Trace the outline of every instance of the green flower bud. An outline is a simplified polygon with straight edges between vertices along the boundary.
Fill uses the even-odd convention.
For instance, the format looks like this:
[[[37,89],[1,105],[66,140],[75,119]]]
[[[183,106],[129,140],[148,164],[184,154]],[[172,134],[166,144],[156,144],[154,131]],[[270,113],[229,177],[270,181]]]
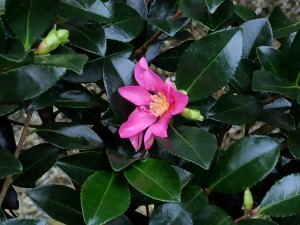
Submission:
[[[62,29],[56,30],[56,26],[54,26],[54,27],[43,40],[40,44],[35,52],[36,55],[42,55],[47,54],[55,49],[60,45],[62,45],[70,41],[69,40],[68,38],[69,36],[69,31],[64,29]]]
[[[201,114],[199,110],[193,109],[185,108],[181,114],[183,117],[194,120],[203,121],[204,117]]]
[[[248,213],[252,210],[253,205],[254,201],[253,200],[252,194],[249,189],[248,187],[244,192],[244,202],[243,207],[245,212]]]

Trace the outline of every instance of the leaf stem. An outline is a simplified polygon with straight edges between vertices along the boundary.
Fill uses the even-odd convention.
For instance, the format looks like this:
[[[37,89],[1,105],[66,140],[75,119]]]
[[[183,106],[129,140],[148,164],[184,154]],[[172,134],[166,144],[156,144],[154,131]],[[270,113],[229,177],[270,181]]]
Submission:
[[[140,48],[135,51],[131,58],[134,59],[139,59],[144,55],[146,51],[149,46],[150,45],[156,41],[159,36],[163,33],[161,30],[156,30],[156,31],[151,38],[144,43]],[[178,10],[174,16],[173,15],[172,19],[175,19],[181,16],[183,12],[181,11],[183,10],[179,9]]]
[[[25,120],[24,125],[21,136],[15,151],[14,154],[14,155],[17,160],[20,154],[22,148],[27,135],[27,130],[28,132],[29,125],[33,112],[28,112]],[[0,194],[0,206],[1,206],[3,202],[7,192],[9,188],[13,181],[12,176],[7,176],[5,180],[1,191]]]

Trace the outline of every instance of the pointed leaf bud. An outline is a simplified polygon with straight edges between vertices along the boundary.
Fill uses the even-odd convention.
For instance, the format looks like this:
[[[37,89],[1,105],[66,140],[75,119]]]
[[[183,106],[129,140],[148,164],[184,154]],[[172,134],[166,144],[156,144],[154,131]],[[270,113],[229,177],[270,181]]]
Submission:
[[[43,40],[40,44],[35,52],[36,55],[42,55],[47,54],[55,49],[60,45],[62,45],[70,41],[69,40],[68,38],[69,36],[69,31],[64,29],[62,29],[56,30],[56,26],[54,26],[54,27]]]
[[[253,199],[252,194],[249,188],[247,188],[244,192],[244,202],[243,207],[245,212],[248,213],[252,210],[253,204],[254,203]]]
[[[181,114],[183,117],[194,120],[203,121],[204,117],[202,116],[200,111],[199,110],[193,109],[185,108]]]

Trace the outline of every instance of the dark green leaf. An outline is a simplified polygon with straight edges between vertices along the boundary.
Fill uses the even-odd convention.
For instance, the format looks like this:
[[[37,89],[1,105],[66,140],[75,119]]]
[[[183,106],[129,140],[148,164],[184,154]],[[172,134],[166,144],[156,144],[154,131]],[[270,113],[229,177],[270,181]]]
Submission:
[[[285,55],[279,51],[271,47],[266,46],[262,46],[258,48],[257,49],[257,55],[260,62],[265,70],[271,71],[279,75],[283,76],[287,78],[289,77],[289,74],[287,69],[286,66],[288,62],[288,61]]]
[[[34,64],[38,65],[42,65],[58,67],[69,69],[79,74],[83,74],[83,67],[88,58],[86,55],[82,54],[60,54],[58,55],[46,55],[36,56],[34,60]]]
[[[85,150],[98,149],[102,147],[102,141],[96,133],[90,128],[86,126],[73,123],[54,123],[56,124],[45,125],[35,130],[38,135],[46,141],[52,144],[61,148]]]
[[[107,223],[105,224],[108,225],[134,225],[131,222],[126,216],[122,215],[118,217],[114,219],[113,219]]]
[[[101,101],[95,96],[88,92],[85,92],[77,90],[72,90],[68,91],[61,93],[58,99],[55,104],[55,105],[59,107],[78,108],[87,108],[100,107],[101,105]]]
[[[117,217],[121,215],[125,212],[129,205],[130,201],[130,193],[127,185],[124,179],[122,179],[115,174],[101,171],[94,174],[87,179],[82,187],[81,196],[81,202],[83,211],[84,219],[87,225],[99,225],[104,224],[110,220]]]
[[[44,92],[51,87],[57,82],[59,78],[63,76],[66,70],[63,68],[57,68],[42,66],[33,65],[29,65],[21,68],[10,71],[6,73],[2,73],[1,76],[0,102],[18,103],[24,100],[32,98]],[[12,93],[12,86],[15,89]]]
[[[207,8],[206,0],[200,0],[196,1],[192,0],[185,0],[181,2],[181,6],[185,15],[195,19],[203,23],[207,26],[212,30],[216,30],[220,28],[229,19],[233,13],[234,7],[232,2],[230,1],[224,1],[213,13],[209,11],[208,6]]]
[[[6,150],[0,149],[0,178],[3,178],[7,176],[20,173],[22,170],[22,166],[20,162],[16,159],[15,158],[13,154]]]
[[[180,201],[180,196],[181,188],[180,181],[178,175],[170,165],[165,162],[159,160],[153,159],[145,159],[144,161],[138,162],[125,170],[125,176],[128,182],[137,190],[145,195],[155,199],[163,201],[176,202]]]
[[[148,18],[169,18],[174,14],[176,13],[178,6],[178,1],[176,0],[160,1],[162,0],[155,0],[151,2],[151,6],[149,10]]]
[[[186,41],[181,44],[173,48],[168,49],[160,54],[156,57],[154,59],[152,62],[154,65],[164,70],[175,72],[177,67],[178,62],[180,57],[183,53],[194,41]]]
[[[233,192],[242,191],[260,181],[270,173],[276,164],[279,156],[280,145],[271,138],[266,136],[248,136],[250,137],[245,137],[237,141],[226,150],[223,155],[219,157],[218,162],[212,173],[209,188],[210,191],[228,192]]]
[[[0,0],[0,15],[4,14],[5,12],[5,0]]]
[[[63,25],[62,27],[70,32],[69,39],[71,44],[84,50],[98,55],[100,56],[104,56],[106,51],[106,40],[104,31],[101,25],[95,22],[89,20],[85,20],[81,19],[82,20],[74,20],[70,22]]]
[[[1,225],[2,225],[2,221],[3,222],[6,220],[5,215],[3,210],[1,208],[0,213],[0,221]],[[0,0],[0,2],[1,2],[1,1]]]
[[[3,54],[0,53],[0,66],[1,64],[0,72],[9,71],[7,70],[14,69],[20,67],[28,62],[33,60],[33,53],[31,52],[26,52],[28,53],[22,52],[11,52],[13,53]]]
[[[176,166],[173,166],[174,169],[177,173],[179,177],[181,185],[181,188],[185,187],[190,180],[192,179],[193,175],[192,173],[188,172],[188,171]]]
[[[185,26],[186,26],[189,21],[189,19],[185,17],[179,17],[181,18],[173,19],[166,19],[150,18],[149,17],[148,22],[156,27],[170,36],[173,36],[180,30]]]
[[[144,25],[144,21],[143,20],[140,16],[135,10],[124,3],[123,2],[113,1],[110,5],[109,9],[112,14],[112,22],[111,22],[109,27],[105,29],[105,35],[107,39],[117,40],[120,41],[124,42],[128,42],[132,40],[139,35]]]
[[[221,209],[215,206],[207,206],[203,208],[202,208],[193,214],[193,220],[194,224],[209,225],[233,225],[235,224],[229,215],[227,214]]]
[[[9,114],[13,112],[19,108],[19,105],[13,105],[15,104],[11,105],[2,105],[1,103],[0,108],[0,116],[5,116],[3,115]]]
[[[51,88],[45,92],[34,98],[27,107],[26,110],[29,111],[33,111],[45,108],[55,103],[56,101],[59,97],[59,92]]]
[[[210,13],[214,13],[217,9],[224,1],[225,0],[204,0],[208,8]]]
[[[180,204],[172,203],[163,203],[165,204],[160,205],[154,209],[153,213],[149,222],[149,225],[192,225],[193,223],[192,221],[191,214],[186,211]]]
[[[112,169],[117,172],[125,168],[134,162],[140,159],[136,158],[130,158],[126,155],[120,153],[111,149],[107,149],[107,155],[109,159]]]
[[[270,15],[269,20],[273,30],[274,36],[274,38],[277,38],[289,36],[290,34],[299,30],[300,28],[300,22],[291,20],[286,16],[280,8],[279,6],[275,6],[272,11]]]
[[[7,21],[15,34],[22,42],[26,50],[29,50],[34,42],[38,40],[42,34],[46,31],[52,21],[55,17],[58,10],[60,1],[58,0],[49,1],[29,0],[6,0],[5,9]]]
[[[132,111],[132,105],[126,100],[120,96],[118,92],[118,88],[122,86],[129,85],[131,82],[134,65],[130,60],[120,57],[112,57],[104,59],[102,73],[103,71],[103,78],[105,87],[111,107],[117,118],[122,119],[127,119],[130,111]]]
[[[89,19],[97,21],[99,23],[107,22],[110,21],[111,16],[112,16],[110,11],[105,3],[100,0],[91,1],[81,0],[62,0],[61,2],[59,15],[63,17],[64,18],[79,18],[77,17],[84,18],[89,18]]]
[[[139,13],[141,17],[146,18],[148,13],[148,11],[146,1],[142,0],[128,0],[126,1],[128,5],[134,9]]]
[[[6,35],[4,26],[1,17],[0,20],[0,52],[4,52],[3,51],[5,47],[5,43]],[[1,14],[1,2],[0,4],[0,16]]]
[[[236,15],[244,21],[252,20],[257,18],[256,14],[253,10],[246,6],[240,5],[234,5],[234,11]]]
[[[112,56],[116,57],[117,56],[125,58],[129,58],[132,53],[134,49],[134,46],[128,43],[118,41],[114,40],[107,40],[107,48],[106,55],[108,56]]]
[[[232,30],[225,30],[205,36],[191,45],[189,47],[181,57],[178,66],[176,81],[179,89],[182,89],[187,91],[192,102],[206,97],[212,94],[219,89],[223,87],[234,74],[241,58],[242,50],[242,35],[240,30],[234,29]],[[210,47],[214,45],[214,48]]]
[[[277,225],[277,223],[271,221],[260,219],[246,219],[248,220],[244,220],[238,223],[241,225]]]
[[[11,219],[4,222],[0,223],[0,225],[47,225],[47,221],[43,219],[23,219],[17,218],[15,219]]]
[[[300,48],[300,32],[298,31],[292,42],[288,53],[288,57],[289,63],[288,65],[291,72],[291,79],[295,84],[299,86],[300,84],[300,66],[299,62],[300,58],[300,54],[298,50],[297,52],[297,49]]]
[[[52,185],[50,186],[45,186],[29,190],[27,193],[28,197],[42,210],[50,216],[55,219],[61,222],[68,224],[76,224],[80,225],[84,224],[81,209],[79,192],[75,191],[75,190],[65,186],[59,185]]]
[[[182,126],[174,127],[171,125],[169,130],[169,134],[168,138],[164,139],[158,139],[159,143],[170,153],[187,160],[192,162],[200,166],[205,169],[208,169],[215,153],[217,149],[217,143],[215,137],[199,128],[193,127]]]
[[[257,213],[261,215],[268,215],[278,217],[282,217],[294,215],[300,211],[300,195],[299,191],[300,185],[300,174],[293,174],[283,178],[274,185],[271,188],[264,197],[262,201],[258,212]]]
[[[294,155],[293,156],[297,158],[298,160],[300,157],[300,141],[299,137],[300,133],[300,128],[298,128],[298,129],[294,131],[290,131],[289,136],[288,134],[288,139],[287,139],[290,152]]]
[[[11,121],[10,121],[4,117],[0,117],[0,149],[7,150],[12,153],[14,153],[16,149],[16,145],[15,136],[13,128]]]
[[[253,79],[253,88],[254,90],[271,92],[272,93],[278,93],[286,95],[291,98],[293,98],[300,102],[300,88],[298,85],[294,84],[288,80],[284,77],[274,73],[270,71],[258,70],[260,71],[255,71]]]
[[[198,209],[209,205],[208,199],[206,194],[204,190],[197,186],[187,185],[182,191],[182,197],[181,204],[186,208],[188,212],[193,213],[197,211]]]
[[[23,167],[23,171],[18,175],[14,176],[13,181],[14,185],[18,186],[27,187],[31,187],[36,181],[39,178],[51,168],[62,154],[63,152],[62,150],[55,147],[49,144],[41,144],[33,147],[21,153],[19,159]]]
[[[77,184],[82,185],[87,178],[94,173],[102,169],[107,166],[105,161],[106,159],[105,155],[101,152],[81,152],[81,153],[65,156],[59,159],[58,163],[57,161],[57,166],[65,172],[71,179],[77,183]]]
[[[242,58],[248,58],[248,57],[252,59],[256,57],[256,48],[260,46],[271,46],[273,37],[272,30],[272,29],[268,20],[264,18],[260,18],[262,19],[257,19],[248,21],[241,25],[243,37],[243,51]]]
[[[244,124],[254,122],[258,118],[262,111],[263,105],[255,97],[247,95],[225,95],[219,99],[215,105],[210,109],[209,117],[216,120],[226,123],[239,125],[240,124]]]

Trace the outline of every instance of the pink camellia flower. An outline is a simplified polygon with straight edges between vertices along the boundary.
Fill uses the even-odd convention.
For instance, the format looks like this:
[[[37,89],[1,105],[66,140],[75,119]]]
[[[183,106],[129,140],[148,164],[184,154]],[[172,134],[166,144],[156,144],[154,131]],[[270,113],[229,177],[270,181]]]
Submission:
[[[136,65],[134,71],[135,79],[140,86],[129,86],[118,88],[120,95],[137,106],[131,114],[126,122],[121,125],[119,131],[120,138],[129,138],[136,151],[140,149],[143,138],[146,151],[152,146],[155,136],[162,138],[166,138],[168,135],[167,133],[168,125],[173,116],[182,113],[188,102],[188,96],[181,92],[177,91],[175,85],[168,79],[164,82],[161,78],[150,69],[145,58],[141,58]]]

